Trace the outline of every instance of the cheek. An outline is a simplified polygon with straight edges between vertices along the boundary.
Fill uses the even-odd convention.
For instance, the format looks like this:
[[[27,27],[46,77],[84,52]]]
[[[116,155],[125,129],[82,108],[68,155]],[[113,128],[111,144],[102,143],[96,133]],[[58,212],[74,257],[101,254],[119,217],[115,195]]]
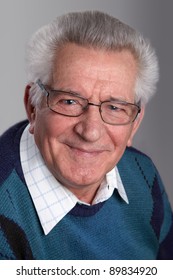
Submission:
[[[50,156],[52,154],[57,151],[61,143],[61,138],[65,135],[69,135],[70,131],[72,130],[73,124],[71,119],[67,119],[66,117],[55,114],[50,111],[46,114],[38,113],[36,117],[34,128],[34,135],[36,143],[44,157]]]
[[[38,138],[40,134],[40,137],[44,135],[44,137],[48,138],[49,137],[56,137],[60,134],[62,133],[65,128],[65,120],[64,122],[63,118],[59,118],[59,115],[52,114],[51,112],[46,114],[43,112],[39,112],[36,116],[34,128],[34,134],[37,134]]]
[[[132,126],[130,125],[126,126],[117,126],[110,130],[109,135],[111,139],[113,144],[114,144],[115,152],[119,152],[122,155],[126,147],[128,146],[129,140],[131,136],[132,130]]]

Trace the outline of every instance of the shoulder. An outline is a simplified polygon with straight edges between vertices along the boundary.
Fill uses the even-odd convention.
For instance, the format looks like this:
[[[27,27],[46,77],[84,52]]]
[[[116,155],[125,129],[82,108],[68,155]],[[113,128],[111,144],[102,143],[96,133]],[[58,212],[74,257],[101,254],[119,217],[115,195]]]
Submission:
[[[153,191],[153,186],[159,186],[160,191],[163,190],[163,184],[157,169],[151,158],[149,156],[134,148],[131,147],[126,149],[121,159],[118,164],[118,169],[120,173],[120,175],[125,185],[131,186],[128,188],[134,188],[134,190],[137,188],[141,188],[141,191],[143,191],[145,186],[149,191]]]
[[[119,165],[120,167],[125,165],[127,167],[128,164],[131,168],[140,168],[147,169],[149,173],[153,172],[157,172],[156,168],[152,160],[149,156],[133,147],[127,147],[119,163]]]
[[[22,121],[18,123],[15,124],[9,128],[1,135],[0,136],[0,141],[1,145],[3,145],[3,141],[8,139],[10,142],[10,137],[13,136],[15,137],[21,129],[22,132],[28,123],[28,120],[23,120],[25,121]]]
[[[20,140],[22,133],[24,129],[28,123],[28,121],[23,121],[11,127],[0,136],[0,183],[1,185],[6,178],[7,178],[14,168],[18,166],[20,160],[19,159],[19,148]]]
[[[127,147],[124,154],[125,157],[130,157],[128,158],[132,157],[141,158],[148,161],[151,161],[151,159],[148,155],[137,149],[133,147]]]

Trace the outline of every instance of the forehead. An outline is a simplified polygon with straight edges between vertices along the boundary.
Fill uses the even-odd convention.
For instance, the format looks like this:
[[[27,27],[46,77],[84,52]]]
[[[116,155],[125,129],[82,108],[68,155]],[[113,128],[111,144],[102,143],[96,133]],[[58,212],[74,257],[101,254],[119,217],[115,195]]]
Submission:
[[[56,55],[53,72],[53,87],[56,88],[63,87],[61,88],[80,91],[87,90],[97,90],[120,91],[132,91],[134,88],[136,78],[137,70],[137,62],[133,55],[129,50],[116,51],[107,51],[98,49],[88,48],[74,44],[68,44],[63,47],[59,49]]]

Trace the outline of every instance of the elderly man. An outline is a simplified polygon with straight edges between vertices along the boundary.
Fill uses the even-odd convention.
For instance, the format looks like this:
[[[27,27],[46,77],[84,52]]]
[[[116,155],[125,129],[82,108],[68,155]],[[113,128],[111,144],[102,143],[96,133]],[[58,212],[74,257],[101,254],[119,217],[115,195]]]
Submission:
[[[172,214],[168,200],[158,172],[149,157],[131,147],[133,138],[143,118],[145,105],[154,92],[158,78],[158,65],[155,53],[148,41],[130,27],[116,19],[100,12],[84,12],[80,13],[71,13],[58,18],[35,33],[28,44],[27,53],[27,65],[28,83],[26,87],[24,99],[28,120],[17,124],[0,137],[0,259],[154,259],[173,259],[173,237]]]

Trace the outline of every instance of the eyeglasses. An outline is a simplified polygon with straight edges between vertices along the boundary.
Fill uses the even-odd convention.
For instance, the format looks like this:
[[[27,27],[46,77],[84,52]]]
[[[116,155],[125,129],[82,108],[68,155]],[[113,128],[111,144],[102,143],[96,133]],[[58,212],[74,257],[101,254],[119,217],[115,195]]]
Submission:
[[[42,84],[41,80],[39,80],[35,83],[38,85],[42,92],[47,98],[47,107],[54,112],[64,116],[73,117],[77,117],[83,114],[87,110],[89,106],[95,106],[99,107],[99,111],[102,119],[105,123],[112,125],[126,125],[130,123],[134,122],[141,110],[139,106],[135,104],[117,100],[112,100],[104,101],[99,104],[94,104],[96,103],[89,102],[89,100],[82,97],[78,94],[74,92],[69,92],[61,90],[50,89],[46,86]]]

